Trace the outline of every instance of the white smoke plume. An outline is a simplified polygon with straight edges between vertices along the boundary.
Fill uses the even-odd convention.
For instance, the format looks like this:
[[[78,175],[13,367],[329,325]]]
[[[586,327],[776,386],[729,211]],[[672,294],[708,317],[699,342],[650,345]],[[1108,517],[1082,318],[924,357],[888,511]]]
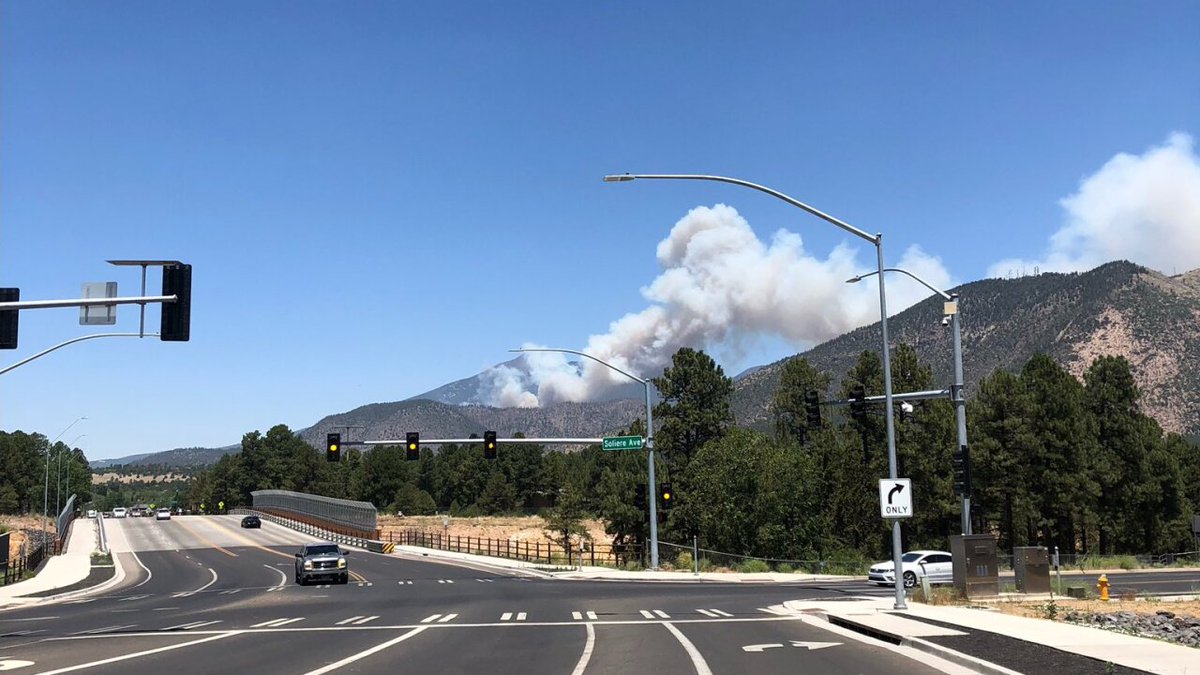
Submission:
[[[806,251],[798,234],[779,229],[768,242],[761,241],[733,207],[720,205],[695,208],[675,224],[668,237],[658,245],[657,256],[664,271],[641,292],[650,306],[612,321],[606,334],[591,336],[582,351],[644,378],[660,373],[678,349],[685,346],[740,355],[742,348],[766,336],[782,337],[799,351],[879,319],[878,288],[873,279],[849,286],[846,279],[873,270],[876,266],[859,264],[854,247],[839,245],[823,260]],[[558,353],[530,353],[525,355],[529,373],[503,365],[487,372],[481,393],[491,405],[503,407],[545,405],[560,401],[590,400],[629,380],[592,361]],[[950,278],[940,261],[913,245],[897,263],[938,287],[950,287]],[[927,288],[892,277],[888,287],[889,313],[895,313],[929,296]]]
[[[1038,268],[1042,271],[1082,271],[1116,259],[1125,259],[1170,274],[1200,267],[1200,159],[1195,152],[1192,136],[1173,132],[1164,145],[1151,148],[1142,155],[1117,154],[1095,173],[1082,181],[1078,191],[1060,201],[1066,212],[1066,224],[1051,236],[1047,250],[1039,260],[1010,259],[999,262],[989,267],[989,276],[1002,277]]]

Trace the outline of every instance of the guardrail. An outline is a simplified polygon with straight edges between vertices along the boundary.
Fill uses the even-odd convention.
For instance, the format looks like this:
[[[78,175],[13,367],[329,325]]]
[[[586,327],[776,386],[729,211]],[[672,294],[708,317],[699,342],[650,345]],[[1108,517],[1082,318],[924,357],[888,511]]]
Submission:
[[[103,513],[97,512],[96,517],[98,544],[98,550],[102,553],[108,553],[108,547],[104,522]]]
[[[317,523],[291,515],[276,513],[270,510],[236,508],[228,510],[228,514],[239,515],[255,515],[270,522],[332,542],[365,548],[374,552],[385,553],[391,553],[394,549],[394,545],[390,546],[385,542],[379,540],[336,531]]]
[[[0,576],[0,585],[7,585],[21,580],[27,572],[35,570],[44,560],[47,548],[44,541],[31,550],[14,558],[7,558],[8,550],[4,551],[5,559],[0,565],[2,569]],[[39,530],[37,534],[42,534]],[[26,549],[23,544],[22,549]]]
[[[398,531],[387,531],[387,539],[389,543],[524,561],[537,564],[562,565],[620,566],[631,560],[641,560],[641,549],[636,547],[615,547],[611,545],[585,543],[582,550],[565,551],[561,545],[541,542],[516,541],[455,535],[412,529]]]

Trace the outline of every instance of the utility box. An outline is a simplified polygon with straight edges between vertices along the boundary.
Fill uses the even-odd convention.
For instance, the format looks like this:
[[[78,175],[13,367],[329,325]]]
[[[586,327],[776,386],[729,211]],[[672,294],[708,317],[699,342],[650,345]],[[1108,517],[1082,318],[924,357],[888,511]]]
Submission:
[[[1017,589],[1023,593],[1050,593],[1049,553],[1045,547],[1014,547],[1014,556],[1013,563]]]
[[[999,563],[995,538],[991,535],[955,535],[950,537],[954,586],[965,598],[978,597],[997,596],[999,591],[998,578]]]

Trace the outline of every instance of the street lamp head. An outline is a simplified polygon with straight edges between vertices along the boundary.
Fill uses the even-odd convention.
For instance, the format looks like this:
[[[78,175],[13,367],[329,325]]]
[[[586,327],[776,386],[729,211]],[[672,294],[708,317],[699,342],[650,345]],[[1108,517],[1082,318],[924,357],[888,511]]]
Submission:
[[[626,182],[635,180],[636,176],[628,173],[624,174],[615,174],[605,175],[603,178],[603,182]]]
[[[862,276],[856,276],[849,279],[847,279],[845,283],[857,283],[862,280]]]

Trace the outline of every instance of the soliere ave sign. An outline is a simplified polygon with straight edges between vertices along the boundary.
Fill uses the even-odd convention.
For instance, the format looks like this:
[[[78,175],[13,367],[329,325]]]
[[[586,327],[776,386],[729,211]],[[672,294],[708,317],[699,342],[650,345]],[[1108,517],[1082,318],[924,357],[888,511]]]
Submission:
[[[911,479],[902,478],[894,479],[880,479],[879,484],[879,490],[881,510],[881,516],[886,519],[896,519],[909,518],[913,517]]]
[[[606,437],[602,439],[602,449],[607,451],[610,450],[639,450],[643,448],[644,440],[643,436],[620,436],[616,437]]]

